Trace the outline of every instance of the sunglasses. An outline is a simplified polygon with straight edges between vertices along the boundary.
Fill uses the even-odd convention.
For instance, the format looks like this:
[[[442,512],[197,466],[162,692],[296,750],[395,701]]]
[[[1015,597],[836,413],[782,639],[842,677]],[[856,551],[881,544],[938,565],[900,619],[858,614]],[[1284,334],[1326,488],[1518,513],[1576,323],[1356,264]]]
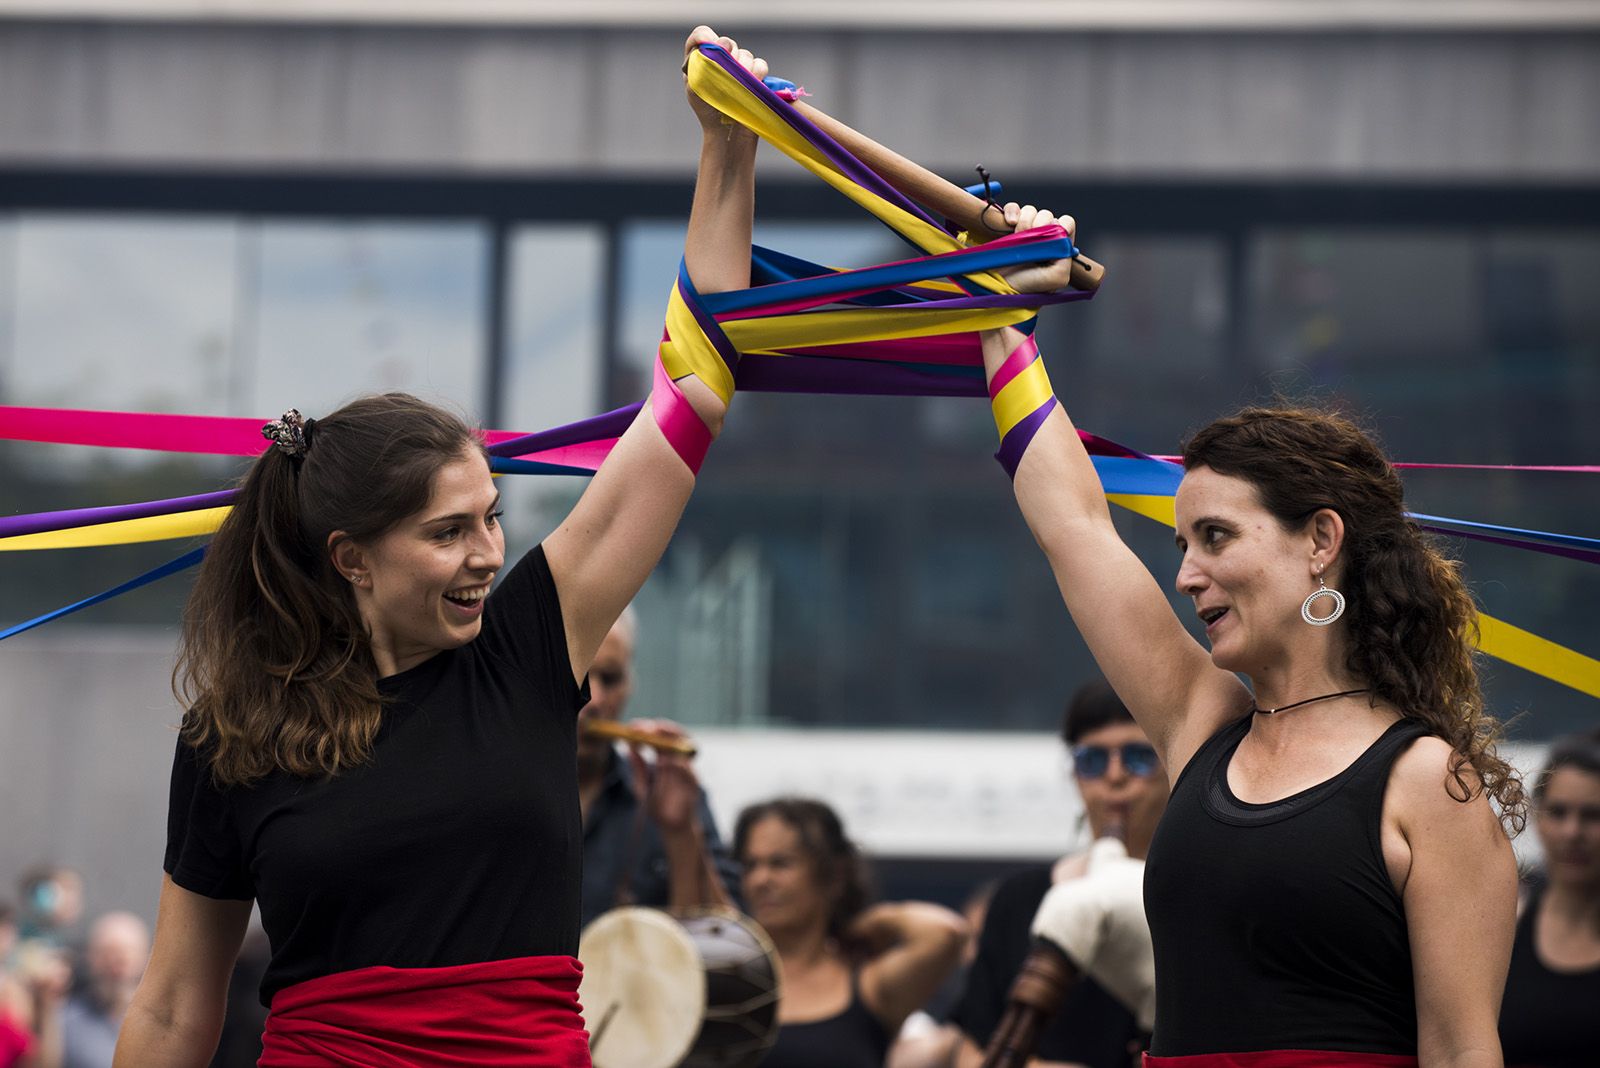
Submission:
[[[1156,750],[1149,743],[1127,743],[1117,748],[1096,745],[1081,745],[1071,748],[1074,768],[1078,777],[1084,779],[1099,779],[1108,773],[1112,752],[1117,753],[1124,769],[1130,775],[1141,778],[1151,777],[1159,771],[1160,763]]]

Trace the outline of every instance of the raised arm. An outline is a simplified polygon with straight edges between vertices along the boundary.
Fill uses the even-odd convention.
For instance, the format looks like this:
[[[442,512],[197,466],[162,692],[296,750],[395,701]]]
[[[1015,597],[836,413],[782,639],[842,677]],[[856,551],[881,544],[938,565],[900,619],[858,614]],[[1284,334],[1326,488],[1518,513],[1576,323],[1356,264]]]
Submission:
[[[164,875],[152,956],[121,1027],[113,1068],[144,1068],[151,1065],[203,1068],[210,1063],[221,1032],[230,977],[249,921],[251,906],[249,901],[215,900],[184,890]]]
[[[878,904],[864,911],[850,929],[851,939],[865,944],[877,954],[862,968],[859,981],[862,1000],[892,1034],[897,1033],[908,1016],[924,1006],[959,963],[961,951],[971,931],[962,916],[932,903],[910,901]]]
[[[1250,697],[1235,676],[1218,668],[1178,620],[1156,580],[1117,534],[1098,475],[1064,407],[1056,402],[1027,441],[1028,421],[1020,422],[1003,445],[1022,450],[1013,475],[1014,492],[1025,519],[1048,559],[1067,608],[1106,677],[1156,746],[1174,778],[1195,749],[1224,722],[1244,712]],[[1015,373],[1027,360],[1026,336],[1010,327],[982,334],[984,361],[1000,420],[1007,397],[993,388],[997,377],[1015,393],[1032,388],[1031,397],[1047,398],[1049,388],[1040,368],[1030,374]],[[1020,291],[1042,292],[1066,286],[1069,275],[1067,260],[1009,273],[1008,280]],[[1058,222],[1072,232],[1071,218],[1056,219],[1048,212],[1008,203],[1005,220],[1019,231]]]
[[[697,417],[711,439],[719,433],[726,410],[726,400],[695,375],[668,384],[659,372],[650,399],[604,463],[570,515],[543,543],[560,596],[570,658],[576,678],[582,678],[607,631],[659,561],[694,487],[695,476],[687,460],[658,424],[658,416],[680,402],[672,393],[677,389],[694,413],[679,412],[680,421]],[[708,293],[748,287],[756,138],[743,128],[723,124],[721,115],[690,94],[690,103],[702,127],[702,144],[695,192],[686,236],[685,267],[696,289]],[[693,32],[685,43],[685,55],[702,44],[718,43],[758,78],[765,76],[767,64],[703,25]]]

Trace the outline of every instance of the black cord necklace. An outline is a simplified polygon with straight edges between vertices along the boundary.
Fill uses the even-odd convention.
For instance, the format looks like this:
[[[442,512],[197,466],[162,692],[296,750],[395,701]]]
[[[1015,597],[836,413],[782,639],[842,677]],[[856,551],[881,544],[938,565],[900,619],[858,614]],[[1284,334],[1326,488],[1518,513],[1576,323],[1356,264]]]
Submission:
[[[1370,692],[1365,688],[1361,688],[1322,695],[1274,708],[1264,709],[1252,703],[1252,711],[1257,714],[1272,715],[1308,704],[1327,700]]]

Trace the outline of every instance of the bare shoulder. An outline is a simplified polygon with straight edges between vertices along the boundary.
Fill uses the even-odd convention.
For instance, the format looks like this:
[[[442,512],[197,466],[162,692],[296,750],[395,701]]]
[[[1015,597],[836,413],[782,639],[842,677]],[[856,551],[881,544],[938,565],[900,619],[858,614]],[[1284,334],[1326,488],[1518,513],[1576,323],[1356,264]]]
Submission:
[[[1471,841],[1489,835],[1504,840],[1499,821],[1474,769],[1447,741],[1432,735],[1416,739],[1397,759],[1391,772],[1386,804],[1406,837],[1414,842],[1431,835],[1445,834],[1445,840]]]

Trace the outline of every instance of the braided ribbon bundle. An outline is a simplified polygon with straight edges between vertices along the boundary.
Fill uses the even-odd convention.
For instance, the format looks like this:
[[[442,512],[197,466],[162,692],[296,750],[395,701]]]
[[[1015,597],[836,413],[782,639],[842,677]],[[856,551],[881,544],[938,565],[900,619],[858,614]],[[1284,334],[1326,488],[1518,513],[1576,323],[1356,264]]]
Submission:
[[[726,400],[736,390],[812,393],[965,396],[992,397],[1002,442],[997,458],[1012,472],[1031,422],[1040,422],[1054,403],[1032,336],[1011,356],[993,384],[986,385],[976,331],[1014,325],[1028,334],[1039,307],[1090,299],[1092,291],[1017,294],[996,271],[1021,264],[1076,255],[1065,229],[1047,226],[972,247],[859,161],[778,93],[755,80],[718,47],[708,45],[691,55],[687,73],[691,90],[868,211],[923,254],[917,257],[843,272],[765,248],[753,248],[751,289],[699,295],[681,266],[670,296],[651,400],[656,422],[693,469],[710,437],[675,383],[693,373]],[[262,452],[261,419],[0,406],[0,439],[244,456]],[[0,517],[0,551],[55,549],[191,538],[214,532],[228,511],[232,490],[158,501]],[[591,474],[642,409],[642,402],[534,434],[487,431],[492,469],[501,474]],[[1111,501],[1171,527],[1179,466],[1086,432],[1080,432]],[[1600,661],[1487,615],[1480,615],[1480,647],[1486,653],[1594,696],[1600,696]],[[1428,529],[1600,564],[1600,540],[1420,514],[1412,517]],[[118,586],[0,632],[0,640],[139,587],[198,563],[201,548]],[[1600,468],[1567,467],[1558,470],[1595,474]]]

